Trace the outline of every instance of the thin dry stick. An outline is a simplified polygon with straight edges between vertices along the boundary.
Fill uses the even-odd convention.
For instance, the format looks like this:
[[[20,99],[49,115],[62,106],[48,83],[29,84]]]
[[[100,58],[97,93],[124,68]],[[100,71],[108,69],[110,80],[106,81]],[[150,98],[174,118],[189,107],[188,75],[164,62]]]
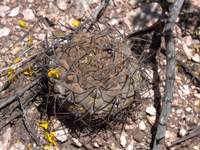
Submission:
[[[33,137],[38,146],[42,146],[42,144],[38,138],[37,138],[32,129],[30,125],[26,116],[26,114],[23,107],[22,102],[22,101],[19,95],[17,95],[19,102],[22,112],[22,116],[23,116],[25,120],[24,123],[26,127],[26,123],[28,127],[27,130],[29,133],[30,134],[31,131],[31,134]],[[30,130],[30,132],[28,131]],[[29,130],[28,129],[29,127]]]
[[[165,39],[167,54],[167,67],[166,80],[165,93],[162,105],[161,113],[159,119],[156,135],[154,141],[153,150],[160,150],[162,147],[163,142],[161,142],[165,137],[165,132],[167,127],[168,119],[173,99],[174,86],[175,74],[175,59],[174,40],[173,31],[176,19],[177,19],[179,12],[182,7],[184,0],[176,0],[171,10],[169,16],[167,24],[166,22],[165,33]]]
[[[181,59],[176,58],[174,59],[184,68],[185,68],[186,71],[191,75],[200,83],[200,79],[199,76],[196,75],[192,70],[193,69],[191,69],[184,63],[180,60]]]
[[[189,132],[189,134],[175,141],[171,142],[171,145],[167,147],[170,148],[176,145],[177,144],[178,144],[184,141],[189,139],[198,135],[200,135],[200,125],[197,126],[192,129],[193,130]]]
[[[14,101],[18,96],[22,96],[26,91],[36,85],[40,80],[40,78],[39,78],[34,81],[29,85],[22,90],[16,95],[15,95],[9,99],[5,102],[0,105],[0,110],[6,106]]]
[[[12,122],[15,118],[17,118],[22,115],[22,112],[18,112],[17,114],[10,119],[6,121],[5,122],[0,128],[0,131],[7,125]],[[26,108],[28,106],[29,102],[31,102],[35,97],[35,96],[27,100],[23,106],[23,108]]]
[[[100,6],[99,6],[97,10],[91,19],[91,21],[89,21],[88,25],[86,27],[86,31],[88,31],[88,30],[97,19],[98,16],[103,9],[109,2],[109,0],[103,0],[103,1]]]

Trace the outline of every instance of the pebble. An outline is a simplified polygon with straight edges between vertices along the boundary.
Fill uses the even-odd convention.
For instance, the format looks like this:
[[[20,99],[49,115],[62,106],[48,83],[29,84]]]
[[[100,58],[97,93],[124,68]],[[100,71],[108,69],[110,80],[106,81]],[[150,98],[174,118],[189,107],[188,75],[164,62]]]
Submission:
[[[179,136],[182,137],[186,135],[187,131],[183,128],[181,128],[179,132]]]
[[[176,112],[177,114],[181,114],[182,112],[182,110],[181,109],[177,109]]]
[[[120,143],[122,146],[123,147],[127,146],[126,145],[126,136],[127,136],[125,132],[123,131],[120,138]]]
[[[11,30],[9,28],[5,27],[2,28],[4,29],[0,29],[0,37],[7,36],[8,36]]]
[[[192,38],[190,35],[188,36],[183,37],[183,39],[184,43],[188,46],[187,47],[193,48],[193,44],[194,46]]]
[[[199,147],[197,146],[193,146],[193,150],[199,150]]]
[[[18,15],[19,13],[20,7],[15,7],[17,8],[13,8],[10,13],[9,16],[14,17]]]
[[[133,137],[135,141],[140,142],[142,141],[144,137],[144,133],[141,131],[140,130],[138,127],[134,129],[136,130],[133,131]]]
[[[58,141],[63,142],[67,141],[68,137],[68,129],[67,128],[63,129],[62,127],[56,130],[58,131],[55,131],[55,137]]]
[[[81,147],[82,145],[79,141],[79,140],[75,138],[71,138],[74,143],[77,147]]]
[[[22,13],[24,17],[24,20],[34,20],[35,18],[35,16],[32,10],[33,9],[27,9],[22,12]]]
[[[139,127],[141,131],[145,131],[146,130],[146,126],[144,122],[145,121],[141,121],[139,125]]]
[[[192,56],[191,51],[184,42],[183,45],[183,49],[186,55],[187,59],[191,60]]]
[[[194,116],[191,114],[186,116],[185,117],[186,122],[194,122]]]
[[[171,134],[169,130],[166,130],[165,134],[165,138],[168,139],[170,138],[170,134]]]
[[[156,116],[147,116],[148,121],[151,125],[155,125],[154,124],[156,120]]]
[[[10,7],[4,5],[0,5],[0,15],[2,18],[6,16],[6,12],[7,14],[9,10],[10,12]]]
[[[97,142],[94,142],[93,145],[95,148],[99,148],[99,146]]]
[[[188,107],[185,109],[187,112],[191,112],[192,108]]]
[[[200,98],[200,93],[197,93],[193,95],[197,98]]]
[[[200,60],[199,55],[198,54],[194,54],[196,55],[192,56],[192,60],[195,62],[199,62]]]
[[[58,8],[62,10],[66,10],[67,8],[67,0],[57,0],[57,2]]]
[[[124,149],[127,150],[133,150],[134,148],[135,141],[133,140],[131,140],[130,144]]]
[[[107,23],[111,26],[116,25],[119,23],[117,19],[112,19],[112,20]]]
[[[152,116],[156,115],[156,110],[154,106],[151,106],[146,108],[146,113]]]
[[[192,65],[192,70],[195,71],[199,70],[199,65],[195,64]]]

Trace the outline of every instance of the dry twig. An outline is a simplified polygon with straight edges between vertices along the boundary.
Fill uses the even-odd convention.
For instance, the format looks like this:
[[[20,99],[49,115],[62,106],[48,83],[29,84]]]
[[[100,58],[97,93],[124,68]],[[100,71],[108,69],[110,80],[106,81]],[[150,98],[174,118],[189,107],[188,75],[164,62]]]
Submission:
[[[184,0],[176,0],[171,10],[169,16],[167,24],[166,22],[165,33],[165,39],[167,54],[167,67],[166,80],[165,93],[162,105],[161,113],[159,119],[156,135],[154,141],[153,150],[160,150],[162,146],[162,142],[161,142],[165,137],[165,133],[167,126],[168,119],[173,99],[174,86],[175,74],[175,59],[174,40],[173,31],[176,19],[177,19],[179,12],[183,4]]]

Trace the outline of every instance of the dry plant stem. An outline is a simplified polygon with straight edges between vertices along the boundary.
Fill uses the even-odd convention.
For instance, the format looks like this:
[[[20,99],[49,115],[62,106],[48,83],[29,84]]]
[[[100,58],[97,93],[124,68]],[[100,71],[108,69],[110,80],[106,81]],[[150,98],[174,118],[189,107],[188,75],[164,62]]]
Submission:
[[[14,61],[6,67],[1,69],[0,72],[0,74],[4,71],[10,68],[12,68],[19,64],[20,63],[21,63],[37,55],[38,54],[35,54],[31,56],[24,60],[18,63],[14,64],[13,65]],[[43,41],[45,40],[42,40],[33,45],[22,53],[23,54],[21,54],[16,58],[21,58],[23,55],[29,51],[35,46],[39,44]],[[12,66],[10,65],[13,64]]]
[[[40,78],[37,79],[31,83],[31,84],[27,86],[23,89],[17,94],[12,97],[5,102],[0,105],[0,110],[6,106],[14,101],[18,96],[22,96],[26,91],[36,85],[40,80]]]
[[[196,75],[192,70],[193,69],[191,69],[184,63],[180,60],[180,59],[176,58],[175,59],[182,67],[186,69],[187,72],[191,75],[199,82],[200,82],[200,80],[199,76]]]
[[[167,148],[170,148],[176,145],[177,144],[178,144],[186,140],[196,136],[199,135],[200,135],[200,125],[199,125],[195,127],[194,127],[192,131],[189,132],[189,134],[175,141],[171,142],[171,145]]]
[[[162,148],[162,142],[161,142],[165,137],[165,132],[167,127],[168,119],[173,99],[174,86],[175,74],[175,59],[174,40],[173,31],[176,19],[177,19],[179,12],[182,7],[184,0],[175,0],[173,7],[170,12],[169,16],[168,21],[166,24],[165,31],[165,39],[167,55],[167,67],[166,80],[165,93],[164,98],[162,104],[161,112],[158,123],[157,130],[155,137],[153,146],[153,150],[161,150]]]
[[[30,133],[29,134],[33,136],[34,139],[38,146],[42,146],[42,144],[38,138],[37,138],[32,129],[30,125],[26,116],[26,114],[23,107],[22,102],[22,101],[19,95],[17,95],[21,109],[22,110],[22,114],[25,120],[24,123],[25,127],[27,123],[28,128],[27,126],[27,131],[29,132],[30,129]],[[29,127],[29,130],[28,129]]]
[[[15,118],[17,118],[22,115],[22,112],[18,112],[17,114],[10,119],[8,120],[0,127],[0,131],[7,125],[12,122]],[[26,99],[25,105],[24,103],[23,108],[26,108],[28,105],[36,96],[35,96],[31,98],[27,100]]]
[[[109,2],[109,0],[103,0],[103,1],[99,7],[98,8],[94,15],[93,15],[91,19],[86,27],[86,31],[90,30],[89,29],[92,25],[97,19],[98,16],[103,9]]]

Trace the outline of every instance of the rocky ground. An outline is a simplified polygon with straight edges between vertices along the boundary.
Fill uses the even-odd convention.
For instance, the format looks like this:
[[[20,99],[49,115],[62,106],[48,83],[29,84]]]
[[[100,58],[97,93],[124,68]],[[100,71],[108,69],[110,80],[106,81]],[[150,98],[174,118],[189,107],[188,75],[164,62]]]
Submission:
[[[0,4],[0,72],[19,57],[23,52],[33,45],[37,45],[20,57],[20,61],[24,61],[38,52],[38,47],[45,38],[47,32],[49,37],[52,34],[59,36],[63,34],[69,35],[69,31],[63,26],[71,26],[71,28],[77,28],[71,23],[75,20],[83,20],[92,14],[100,4],[100,0],[81,0],[77,1],[69,0],[46,0],[42,1],[32,0],[23,0],[19,1],[11,0],[2,0]],[[39,138],[40,142],[50,146],[51,149],[59,149],[63,150],[74,149],[124,149],[128,150],[137,149],[150,149],[152,142],[152,135],[155,134],[159,110],[156,103],[161,101],[164,98],[165,86],[166,60],[164,44],[161,44],[156,56],[156,63],[149,64],[146,71],[149,78],[149,82],[154,82],[153,86],[149,84],[149,92],[142,96],[145,101],[138,108],[137,112],[132,117],[128,117],[128,122],[124,126],[124,130],[109,131],[103,131],[97,135],[82,137],[80,139],[70,133],[69,129],[64,126],[55,118],[51,118],[52,123],[48,125],[51,130],[60,129],[55,132],[55,137],[57,141],[57,146],[46,137],[44,126],[38,122],[45,119],[38,107],[37,103],[33,103],[26,111],[27,118],[30,125],[34,130],[35,135]],[[165,137],[165,146],[169,146],[171,142],[185,136],[190,128],[200,125],[200,83],[196,82],[184,69],[177,61],[176,66],[176,71],[174,95],[171,112],[169,118],[168,125]],[[123,0],[114,0],[115,4],[111,1],[100,21],[99,27],[102,29],[106,26],[112,26],[117,25],[122,28],[119,32],[128,34],[151,27],[160,19],[164,17],[162,13],[166,5],[162,8],[159,4],[148,1]],[[199,14],[200,0],[186,1],[181,11],[174,30],[175,40],[175,50],[177,58],[181,59],[198,77],[200,73],[199,64],[200,60],[199,55],[200,38],[199,31]],[[23,149],[38,149],[36,143],[24,127],[22,117],[14,120],[0,131],[0,149]],[[170,149],[200,150],[200,140],[198,135]],[[27,77],[21,86],[13,82],[14,86],[8,90],[0,93],[1,104],[7,99],[17,92],[30,82],[31,77]],[[12,108],[7,108],[0,111],[0,128],[11,117],[9,114]],[[7,73],[3,72],[0,76],[0,88],[8,77]],[[155,72],[159,75],[159,79],[153,81],[153,77]],[[146,48],[145,51],[150,51],[150,48]],[[126,25],[121,25],[121,21]],[[39,124],[44,127],[39,128]],[[133,20],[137,17],[137,21]],[[155,71],[155,64],[157,67]]]

